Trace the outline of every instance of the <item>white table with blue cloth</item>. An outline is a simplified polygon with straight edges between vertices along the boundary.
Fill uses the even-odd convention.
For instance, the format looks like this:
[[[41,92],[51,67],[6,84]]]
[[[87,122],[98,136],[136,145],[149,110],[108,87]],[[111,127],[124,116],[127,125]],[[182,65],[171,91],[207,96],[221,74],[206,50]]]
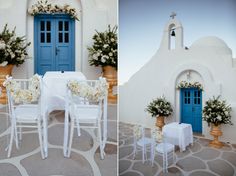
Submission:
[[[180,150],[181,151],[185,151],[187,146],[191,144],[193,144],[193,133],[191,124],[181,123],[176,122],[172,122],[172,123],[167,124],[163,127],[162,131],[165,137],[165,141],[174,145],[175,145],[179,146]]]

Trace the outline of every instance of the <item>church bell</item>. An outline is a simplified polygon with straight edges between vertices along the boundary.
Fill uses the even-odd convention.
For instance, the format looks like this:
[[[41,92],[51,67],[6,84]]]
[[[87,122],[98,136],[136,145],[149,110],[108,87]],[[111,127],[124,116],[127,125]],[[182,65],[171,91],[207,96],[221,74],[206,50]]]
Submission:
[[[172,29],[171,36],[174,36],[175,38],[175,31],[173,30]]]

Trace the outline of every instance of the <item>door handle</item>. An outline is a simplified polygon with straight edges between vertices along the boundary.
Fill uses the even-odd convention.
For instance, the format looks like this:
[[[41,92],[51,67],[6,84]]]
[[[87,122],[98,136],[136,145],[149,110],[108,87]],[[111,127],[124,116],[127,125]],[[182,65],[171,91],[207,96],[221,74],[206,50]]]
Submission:
[[[56,56],[60,50],[60,48],[59,50],[56,46],[55,51]]]

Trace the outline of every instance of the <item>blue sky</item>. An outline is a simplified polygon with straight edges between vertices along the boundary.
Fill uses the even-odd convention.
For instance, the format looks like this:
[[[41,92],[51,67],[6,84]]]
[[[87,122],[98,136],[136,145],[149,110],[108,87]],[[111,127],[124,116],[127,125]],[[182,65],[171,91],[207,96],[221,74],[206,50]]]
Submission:
[[[119,0],[119,84],[123,84],[125,82],[147,62],[148,62],[155,53],[159,47],[165,25],[170,18],[171,11],[177,12],[176,18],[182,23],[184,30],[184,46],[190,46],[198,39],[205,36],[216,36],[224,40],[232,50],[234,59],[236,56],[236,0]]]

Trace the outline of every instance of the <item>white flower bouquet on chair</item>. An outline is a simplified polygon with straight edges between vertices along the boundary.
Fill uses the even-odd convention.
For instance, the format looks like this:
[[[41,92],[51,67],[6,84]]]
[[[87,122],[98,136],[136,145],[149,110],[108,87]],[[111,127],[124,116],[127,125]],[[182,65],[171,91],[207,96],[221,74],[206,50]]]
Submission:
[[[37,101],[40,95],[40,76],[36,74],[31,78],[29,80],[28,88],[23,90],[20,84],[21,84],[18,80],[18,82],[14,79],[12,77],[8,77],[7,75],[5,82],[4,80],[3,86],[7,88],[7,90],[9,90],[13,99],[14,99],[15,103],[19,103],[22,102],[26,103],[35,102]]]

